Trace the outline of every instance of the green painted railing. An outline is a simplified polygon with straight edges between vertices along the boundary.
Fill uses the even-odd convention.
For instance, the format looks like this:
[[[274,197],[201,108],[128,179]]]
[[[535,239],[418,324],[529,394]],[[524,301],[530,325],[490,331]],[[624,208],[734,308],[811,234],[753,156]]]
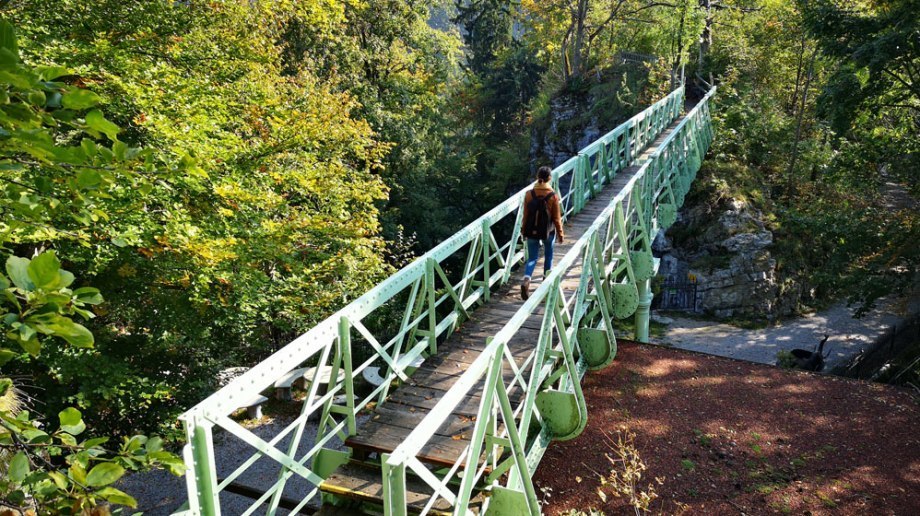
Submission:
[[[614,358],[616,342],[612,320],[633,314],[641,304],[642,283],[646,289],[655,269],[651,256],[651,241],[659,229],[658,210],[663,206],[680,205],[712,139],[708,102],[715,90],[710,92],[658,147],[554,268],[542,284],[489,342],[488,346],[394,453],[384,457],[385,514],[406,514],[406,507],[402,495],[408,470],[426,482],[434,493],[428,503],[429,509],[441,496],[455,507],[455,514],[465,514],[474,489],[488,485],[491,492],[482,510],[497,514],[540,514],[539,502],[531,478],[550,440],[576,437],[587,423],[587,409],[579,383],[586,369],[604,367]],[[438,478],[416,457],[461,401],[467,398],[482,380],[481,401],[468,452]],[[543,317],[537,349],[521,364],[517,364],[508,351],[509,342],[532,314],[542,309]],[[578,288],[567,293],[561,282],[576,267],[581,267]],[[501,371],[513,371],[513,379],[506,385]],[[515,405],[509,400],[522,389],[524,394]],[[607,172],[603,166],[593,177],[603,177]],[[540,430],[534,438],[529,435],[534,427]],[[507,472],[507,483],[499,482]]]
[[[290,479],[296,475],[314,486],[300,501],[295,513],[318,495],[318,484],[349,456],[333,447],[356,433],[358,413],[373,403],[383,403],[394,380],[405,380],[418,357],[436,354],[438,344],[448,337],[476,306],[489,300],[491,290],[509,281],[513,268],[525,257],[520,233],[523,189],[182,415],[188,439],[183,453],[187,464],[188,504],[179,513],[220,515],[220,495],[262,458],[278,462],[278,479],[243,514],[253,514],[267,503],[267,514],[275,514]],[[610,332],[604,338],[614,343],[610,320],[617,303],[598,303],[607,291],[593,286],[619,281],[636,287],[631,265],[617,256],[641,235],[645,253],[655,230],[653,212],[657,200],[666,197],[675,207],[690,183],[681,179],[692,146],[700,157],[711,139],[706,99],[680,124],[685,136],[670,139],[674,148],[651,159],[631,184],[641,183],[638,196],[631,193],[607,209],[555,268],[553,276],[541,286],[419,427],[409,441],[384,460],[388,512],[400,513],[407,466],[451,501],[467,500],[481,475],[464,474],[459,489],[453,484],[462,468],[456,466],[440,477],[416,461],[417,441],[423,444],[449,411],[482,375],[487,375],[488,410],[500,409],[506,434],[486,436],[483,424],[476,424],[482,439],[474,440],[469,456],[479,456],[486,442],[492,462],[499,460],[494,447],[500,445],[513,452],[514,468],[506,461],[493,471],[511,471],[508,487],[495,486],[494,504],[503,500],[502,493],[526,492],[528,507],[534,509],[529,477],[551,435],[544,425],[536,441],[527,435],[531,418],[539,421],[544,397],[534,390],[552,380],[560,392],[578,392],[579,379],[584,369],[578,336],[601,341],[591,330]],[[553,171],[553,181],[562,195],[565,219],[581,211],[587,201],[620,172],[634,163],[640,151],[679,116],[684,104],[682,87],[620,126]],[[273,386],[285,374],[304,365],[329,365],[332,369],[330,384],[320,392],[318,376],[312,379],[299,416],[276,435],[263,439],[230,418],[230,414]],[[540,306],[549,306],[538,350],[521,369],[513,385],[505,387],[496,368],[508,339],[530,311]],[[214,427],[252,446],[253,453],[234,468],[224,466],[214,452]],[[577,297],[566,300],[560,293],[557,279],[583,256],[595,257]],[[354,379],[370,366],[380,366],[384,382],[366,395],[357,394]],[[309,417],[320,416],[312,448],[299,452]],[[508,389],[526,389],[525,402],[506,407]],[[370,350],[369,358],[356,360],[355,345]],[[551,332],[558,331],[562,341],[552,345]],[[584,420],[583,400],[578,402],[579,422]],[[235,464],[240,458],[230,457],[226,463]]]

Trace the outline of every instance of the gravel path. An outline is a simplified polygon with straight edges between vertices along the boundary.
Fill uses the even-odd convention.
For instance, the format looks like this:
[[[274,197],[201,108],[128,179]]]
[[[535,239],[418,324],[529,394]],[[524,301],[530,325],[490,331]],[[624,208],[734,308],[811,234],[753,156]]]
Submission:
[[[912,316],[920,313],[920,300],[916,299],[907,303],[890,300],[880,301],[876,310],[860,319],[852,318],[853,310],[840,303],[814,314],[795,319],[782,321],[773,326],[761,329],[749,330],[721,323],[677,316],[669,313],[667,318],[654,313],[653,318],[668,325],[664,335],[656,339],[661,343],[685,349],[761,363],[775,364],[777,351],[798,348],[813,350],[825,333],[830,336],[825,348],[825,353],[829,353],[824,371],[829,371],[837,366],[846,364],[850,359],[885,336],[895,325],[899,326]]]

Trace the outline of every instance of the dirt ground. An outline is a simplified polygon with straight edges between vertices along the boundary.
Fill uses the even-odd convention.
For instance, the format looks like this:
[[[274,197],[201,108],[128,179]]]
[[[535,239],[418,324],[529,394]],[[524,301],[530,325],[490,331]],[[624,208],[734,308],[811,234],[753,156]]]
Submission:
[[[617,441],[633,433],[635,450],[646,467],[634,490],[637,497],[655,491],[648,508],[652,514],[829,514],[920,515],[920,402],[909,392],[888,386],[817,374],[788,371],[773,367],[664,347],[621,342],[617,360],[605,370],[586,374],[584,388],[589,410],[589,425],[577,439],[551,444],[534,478],[547,515],[594,510],[607,514],[634,514],[627,495],[616,496],[617,484],[628,494],[630,481],[612,481],[610,473],[638,469],[635,461],[629,469],[619,459]]]

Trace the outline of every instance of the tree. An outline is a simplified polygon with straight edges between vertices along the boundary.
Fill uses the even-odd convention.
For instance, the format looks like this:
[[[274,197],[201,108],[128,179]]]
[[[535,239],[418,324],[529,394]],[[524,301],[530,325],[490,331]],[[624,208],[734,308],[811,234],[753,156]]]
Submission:
[[[38,0],[10,5],[25,34],[21,51],[30,62],[64,64],[72,70],[65,81],[86,86],[108,103],[111,122],[123,128],[113,148],[145,147],[141,165],[150,166],[146,183],[117,182],[98,185],[93,208],[105,211],[107,219],[83,232],[62,216],[55,220],[75,236],[37,232],[13,241],[26,253],[53,246],[75,273],[106,293],[107,303],[87,325],[96,337],[95,349],[52,348],[43,363],[15,361],[16,373],[33,377],[51,411],[75,403],[92,425],[104,419],[119,436],[153,428],[176,435],[175,416],[213,391],[220,368],[253,364],[373,285],[384,271],[377,204],[386,198],[386,187],[378,175],[387,147],[376,139],[371,126],[356,114],[361,107],[355,98],[304,69],[285,70],[280,36],[292,13],[284,3],[134,1],[94,0],[89,2]],[[319,26],[339,26],[336,18],[325,19],[327,1],[297,2],[302,10],[311,9]]]
[[[73,318],[94,319],[93,309],[104,301],[98,289],[88,286],[73,288],[76,276],[63,268],[54,250],[43,251],[30,258],[8,254],[7,245],[62,235],[77,239],[91,230],[94,221],[108,217],[95,203],[109,190],[144,184],[144,178],[134,168],[144,165],[143,152],[130,148],[116,138],[120,130],[95,107],[101,99],[94,93],[56,80],[71,73],[65,67],[33,67],[22,64],[12,25],[0,18],[0,178],[6,185],[0,197],[1,230],[0,247],[6,251],[5,274],[0,271],[0,320],[5,338],[0,345],[0,367],[14,360],[43,361],[42,351],[63,341],[75,348],[92,349],[94,334]],[[35,417],[21,406],[20,393],[3,368],[0,379],[0,505],[13,511],[49,514],[86,514],[98,512],[100,502],[136,506],[134,498],[111,486],[127,471],[167,466],[177,476],[185,470],[182,460],[162,447],[162,439],[137,435],[125,439],[120,447],[107,449],[108,436],[77,441],[86,428],[81,412],[71,406],[59,412],[56,425],[46,418]],[[72,236],[59,221],[59,217],[71,218],[80,232]]]

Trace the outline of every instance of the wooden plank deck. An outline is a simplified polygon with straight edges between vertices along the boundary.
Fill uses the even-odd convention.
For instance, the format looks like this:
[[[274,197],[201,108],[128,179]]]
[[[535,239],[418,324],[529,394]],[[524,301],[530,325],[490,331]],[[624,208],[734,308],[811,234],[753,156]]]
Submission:
[[[439,346],[437,356],[427,358],[407,382],[394,390],[383,404],[376,408],[371,418],[357,429],[357,433],[344,442],[360,456],[370,453],[390,453],[404,441],[485,347],[485,340],[500,330],[522,304],[519,287],[524,272],[521,267],[507,285],[493,294],[491,300],[471,313],[471,319],[463,324],[450,338]],[[469,443],[481,397],[483,379],[469,394],[419,453],[418,459],[437,467],[453,466]],[[555,245],[554,255],[558,259],[564,256],[639,169],[638,164],[622,171],[591,200],[580,213],[569,220],[566,226],[566,242]],[[531,315],[508,345],[519,367],[530,357],[538,340],[543,314],[542,308]],[[356,480],[347,474],[352,468],[346,464],[322,484],[321,490],[340,494],[355,489]],[[561,285],[567,297],[578,287],[582,263],[576,263],[567,273]],[[635,161],[642,164],[679,122],[674,122]],[[532,278],[531,293],[542,283],[542,257]],[[513,404],[523,396],[523,389],[516,385],[508,389]],[[503,374],[506,385],[510,385],[513,374],[506,364]]]

